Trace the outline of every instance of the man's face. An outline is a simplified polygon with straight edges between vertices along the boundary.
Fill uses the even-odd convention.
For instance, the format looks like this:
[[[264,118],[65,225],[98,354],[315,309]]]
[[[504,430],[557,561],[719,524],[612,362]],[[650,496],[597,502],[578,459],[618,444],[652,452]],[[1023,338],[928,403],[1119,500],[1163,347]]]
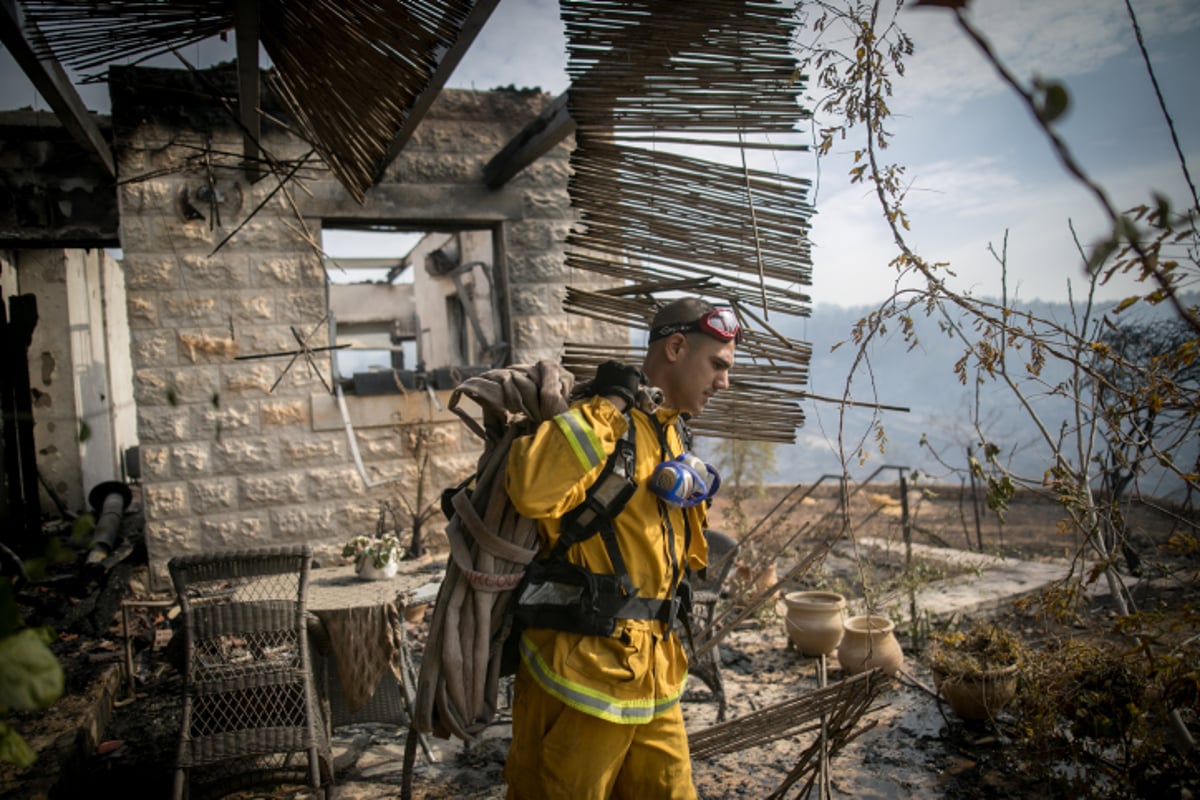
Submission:
[[[664,389],[669,403],[681,412],[696,415],[700,414],[710,398],[729,386],[729,372],[734,363],[735,341],[723,342],[705,334],[694,334],[684,337],[684,344],[672,369],[671,391]]]

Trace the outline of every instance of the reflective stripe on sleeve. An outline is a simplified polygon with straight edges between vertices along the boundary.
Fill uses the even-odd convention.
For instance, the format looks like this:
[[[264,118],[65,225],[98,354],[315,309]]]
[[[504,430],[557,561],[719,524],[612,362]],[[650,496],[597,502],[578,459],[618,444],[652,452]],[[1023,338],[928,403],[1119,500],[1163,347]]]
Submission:
[[[556,416],[555,420],[586,473],[605,460],[602,446],[592,427],[578,409],[571,409]]]
[[[670,697],[629,700],[621,700],[578,683],[570,681],[555,673],[523,634],[519,644],[522,658],[538,685],[558,700],[580,712],[619,724],[644,724],[674,706],[682,695],[682,683],[679,691]]]

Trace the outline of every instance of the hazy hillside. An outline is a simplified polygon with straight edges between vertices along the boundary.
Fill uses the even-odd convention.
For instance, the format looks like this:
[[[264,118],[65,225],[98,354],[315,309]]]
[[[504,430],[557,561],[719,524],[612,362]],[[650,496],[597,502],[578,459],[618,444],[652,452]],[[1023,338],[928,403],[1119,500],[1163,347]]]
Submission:
[[[869,434],[870,411],[848,409],[843,424],[851,476],[859,481],[882,464],[899,465],[917,469],[933,478],[957,483],[959,479],[938,463],[929,448],[955,469],[965,467],[967,445],[978,447],[979,436],[971,429],[972,409],[978,401],[980,426],[988,440],[998,445],[1013,468],[1022,475],[1041,476],[1048,465],[1048,451],[1013,394],[1004,385],[991,380],[978,387],[959,384],[952,367],[963,354],[962,343],[939,330],[935,319],[915,317],[919,346],[910,351],[895,327],[871,349],[870,367],[874,380],[874,393],[867,373],[860,371],[851,387],[853,399],[909,408],[909,412],[880,411],[887,439],[882,456],[869,438],[865,445],[870,459],[860,466],[854,455],[860,440]],[[855,352],[849,338],[853,323],[872,309],[818,306],[809,320],[795,323],[783,332],[813,344],[811,393],[840,398]],[[810,401],[805,408],[808,421],[796,444],[777,448],[777,468],[770,480],[783,483],[810,482],[827,473],[840,473],[837,445],[839,417],[837,404]],[[1030,382],[1024,386],[1046,428],[1058,430],[1072,410],[1072,404],[1063,398],[1047,394],[1047,387],[1069,377],[1065,368],[1052,364],[1043,374],[1044,387]],[[1068,305],[1034,302],[1024,307],[1039,316],[1060,320],[1071,319]],[[1170,494],[1176,486],[1143,480],[1142,489],[1160,495]],[[1138,313],[1161,317],[1172,312],[1162,307]],[[895,470],[883,474],[888,481],[896,478]],[[840,349],[830,352],[837,341],[847,341]],[[920,446],[923,436],[931,447]]]

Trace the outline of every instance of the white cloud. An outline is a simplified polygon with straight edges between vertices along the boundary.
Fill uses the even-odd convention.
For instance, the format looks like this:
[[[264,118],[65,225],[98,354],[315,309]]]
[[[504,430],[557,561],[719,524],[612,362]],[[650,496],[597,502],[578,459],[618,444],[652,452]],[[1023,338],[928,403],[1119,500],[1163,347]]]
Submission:
[[[1060,170],[1024,179],[1018,178],[1008,163],[983,155],[958,160],[936,160],[912,165],[908,172],[916,177],[915,189],[904,203],[913,224],[905,238],[929,261],[948,261],[957,277],[947,280],[952,287],[982,295],[998,296],[1001,290],[1001,268],[987,246],[1000,250],[1008,233],[1008,291],[1025,299],[1065,300],[1069,281],[1077,297],[1087,286],[1082,261],[1070,227],[1086,250],[1109,232],[1101,207],[1087,189]],[[880,301],[895,289],[896,272],[888,263],[898,253],[872,190],[864,184],[846,185],[843,164],[839,173],[826,183],[814,222],[814,297],[816,301],[847,306]],[[1165,193],[1179,206],[1186,206],[1188,194],[1176,161],[1165,151],[1151,164],[1113,164],[1094,175],[1119,211],[1151,200],[1151,192]],[[1121,276],[1096,290],[1098,299],[1116,299],[1144,290],[1131,277]]]
[[[1122,54],[1135,52],[1136,42],[1123,0],[978,0],[971,5],[970,18],[1012,74],[1027,85],[1035,75],[1063,79],[1086,74]],[[949,111],[972,99],[1007,90],[973,44],[958,28],[950,12],[934,9],[906,9],[898,22],[916,41],[916,52],[908,60],[908,76],[899,83],[897,109],[912,114],[933,105]],[[1135,3],[1135,12],[1146,39],[1167,34],[1178,34],[1200,28],[1200,7],[1192,0],[1151,0]]]
[[[894,146],[880,156],[907,167],[904,179],[910,187],[904,203],[913,227],[906,238],[929,261],[949,261],[958,277],[949,282],[957,288],[994,296],[1001,290],[1000,266],[988,251],[989,242],[1000,248],[1008,231],[1008,287],[1025,299],[1065,300],[1068,279],[1077,295],[1086,288],[1086,278],[1069,223],[1086,249],[1107,233],[1108,227],[1096,198],[1060,165],[1047,139],[982,60],[967,47],[948,12],[906,11],[901,20],[915,34],[920,60],[898,84],[893,110],[910,112],[910,117],[894,119]],[[1142,69],[1122,0],[1087,2],[975,1],[978,22],[1018,74],[1027,77],[1035,66],[1042,74],[1081,78],[1086,71],[1091,84],[1114,84],[1122,69]],[[814,225],[814,296],[816,301],[850,305],[879,301],[893,290],[896,271],[888,265],[897,251],[870,186],[847,184],[850,157],[843,151],[823,161],[821,193]],[[1156,108],[1144,98],[1090,96],[1088,111],[1065,135],[1088,172],[1105,189],[1118,211],[1149,200],[1153,191],[1166,193],[1179,206],[1189,205],[1189,195]],[[1196,52],[1172,40],[1173,49],[1155,46],[1154,35],[1182,33],[1200,26],[1200,3],[1135,2],[1135,9],[1161,80],[1176,81],[1195,70]],[[1196,160],[1195,113],[1177,91],[1173,108],[1185,151]],[[1100,299],[1117,299],[1144,288],[1123,276],[1096,291]]]
[[[1022,187],[1017,179],[1010,171],[1006,171],[996,158],[990,155],[980,155],[960,160],[937,161],[912,167],[908,171],[913,177],[906,204],[915,217],[952,212],[959,217],[976,217],[993,213],[997,203],[1007,204],[1012,198],[1020,196]]]

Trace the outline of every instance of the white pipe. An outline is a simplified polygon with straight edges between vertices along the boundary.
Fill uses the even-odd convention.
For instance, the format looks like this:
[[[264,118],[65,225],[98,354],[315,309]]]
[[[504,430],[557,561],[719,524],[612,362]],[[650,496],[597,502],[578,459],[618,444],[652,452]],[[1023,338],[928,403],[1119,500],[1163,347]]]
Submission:
[[[356,438],[340,383],[336,383],[336,395],[339,409],[341,413],[348,439],[349,446],[357,469],[364,484],[368,488],[373,488],[385,484],[386,480],[373,481],[369,479],[358,448]]]

